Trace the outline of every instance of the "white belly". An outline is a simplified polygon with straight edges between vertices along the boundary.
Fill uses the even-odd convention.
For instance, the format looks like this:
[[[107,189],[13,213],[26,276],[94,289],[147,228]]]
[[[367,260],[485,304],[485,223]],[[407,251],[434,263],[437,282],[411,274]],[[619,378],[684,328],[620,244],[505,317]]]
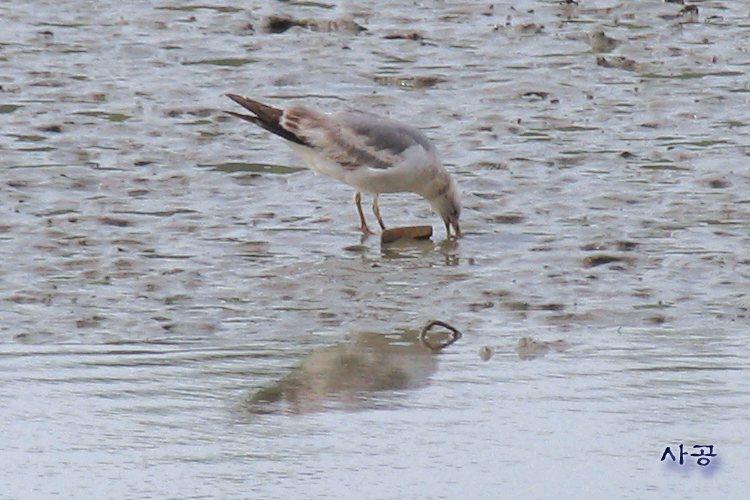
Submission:
[[[352,168],[346,168],[322,155],[311,148],[289,142],[290,147],[302,157],[313,171],[336,179],[349,185],[360,191],[374,194],[379,193],[410,192],[423,193],[431,177],[430,173],[438,169],[436,159],[423,153],[421,148],[404,152],[401,163],[390,168],[372,168],[364,165]]]

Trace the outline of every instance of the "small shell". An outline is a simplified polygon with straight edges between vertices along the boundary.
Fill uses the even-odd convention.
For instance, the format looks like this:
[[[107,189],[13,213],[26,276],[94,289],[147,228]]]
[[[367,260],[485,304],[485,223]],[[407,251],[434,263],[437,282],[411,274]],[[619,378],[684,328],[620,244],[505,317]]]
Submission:
[[[453,344],[462,337],[462,333],[456,328],[449,324],[439,320],[429,320],[423,327],[420,332],[419,339],[424,346],[436,353]],[[441,330],[432,330],[436,327],[442,327]]]

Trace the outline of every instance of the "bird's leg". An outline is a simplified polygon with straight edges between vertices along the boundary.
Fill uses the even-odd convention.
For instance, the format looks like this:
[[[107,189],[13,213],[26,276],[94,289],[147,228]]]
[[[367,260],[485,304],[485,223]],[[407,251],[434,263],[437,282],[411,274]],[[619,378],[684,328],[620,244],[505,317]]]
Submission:
[[[373,195],[373,197],[372,210],[375,215],[378,222],[382,230],[386,229],[381,217],[379,209],[378,202],[379,195],[377,193]]]
[[[373,234],[367,225],[363,210],[361,204],[361,192],[356,192],[354,198],[355,205],[360,219],[360,228],[362,232],[366,235]]]

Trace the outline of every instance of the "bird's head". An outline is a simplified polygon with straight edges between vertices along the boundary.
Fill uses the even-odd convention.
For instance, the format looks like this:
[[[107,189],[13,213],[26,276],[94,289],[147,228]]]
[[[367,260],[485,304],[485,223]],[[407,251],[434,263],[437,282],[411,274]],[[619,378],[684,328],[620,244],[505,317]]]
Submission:
[[[434,196],[429,199],[430,204],[435,211],[442,219],[446,228],[447,235],[450,239],[452,231],[457,238],[462,236],[459,224],[459,220],[461,212],[461,206],[460,195],[456,186],[452,178],[447,178],[449,179],[444,189],[442,189]]]

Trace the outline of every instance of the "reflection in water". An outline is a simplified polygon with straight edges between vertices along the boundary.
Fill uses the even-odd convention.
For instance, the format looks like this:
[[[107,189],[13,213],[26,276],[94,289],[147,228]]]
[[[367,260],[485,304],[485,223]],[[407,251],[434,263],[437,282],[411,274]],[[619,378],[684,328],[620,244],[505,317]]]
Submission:
[[[419,331],[407,329],[394,334],[385,334],[370,332],[360,332],[352,335],[347,342],[313,350],[298,366],[277,382],[259,390],[246,399],[244,406],[250,413],[271,413],[278,412],[305,413],[335,408],[352,410],[393,405],[394,392],[428,386],[430,376],[437,370],[436,347],[426,342]],[[459,338],[460,334],[456,331],[451,342],[446,342],[445,347]],[[433,326],[431,321],[426,328]]]
[[[443,257],[444,265],[454,267],[460,265],[459,252],[460,245],[456,240],[450,239],[446,239],[436,242],[429,239],[404,238],[381,246],[381,257],[385,260],[394,260],[420,258],[431,255],[436,252]]]

